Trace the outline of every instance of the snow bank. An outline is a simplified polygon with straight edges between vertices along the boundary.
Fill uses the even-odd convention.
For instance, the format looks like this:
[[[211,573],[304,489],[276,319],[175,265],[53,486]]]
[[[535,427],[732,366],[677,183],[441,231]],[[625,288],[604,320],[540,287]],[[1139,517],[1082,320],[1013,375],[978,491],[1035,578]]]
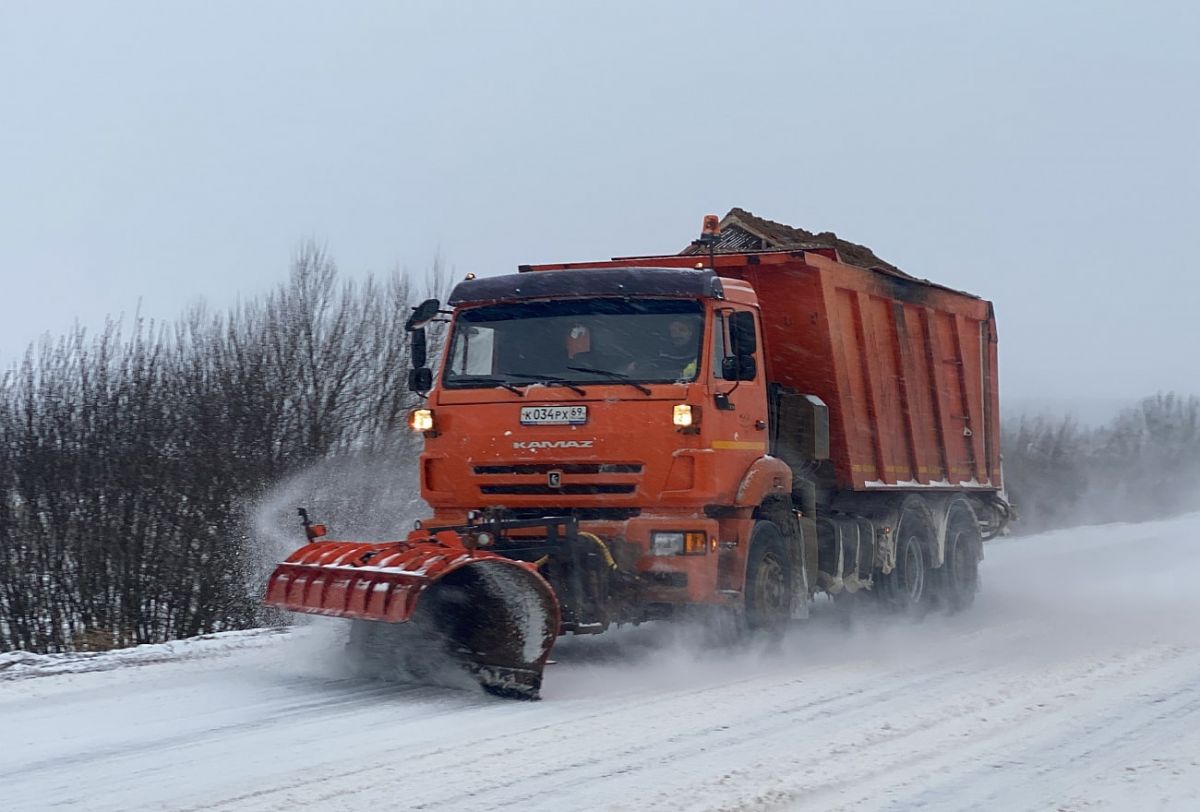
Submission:
[[[0,654],[0,681],[92,672],[186,660],[224,656],[232,651],[274,645],[279,639],[295,634],[291,628],[264,628],[212,634],[158,644],[150,644],[101,652],[80,652],[45,654],[17,651]]]

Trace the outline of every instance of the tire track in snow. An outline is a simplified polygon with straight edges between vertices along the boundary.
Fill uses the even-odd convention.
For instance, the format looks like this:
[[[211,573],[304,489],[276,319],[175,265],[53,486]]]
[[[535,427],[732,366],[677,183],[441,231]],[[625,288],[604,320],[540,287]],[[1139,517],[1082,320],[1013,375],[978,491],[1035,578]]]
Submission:
[[[1200,799],[1200,656],[1186,622],[1200,607],[1187,574],[1200,564],[1199,516],[1150,526],[1096,528],[989,547],[988,590],[972,612],[954,619],[843,630],[827,617],[805,626],[778,660],[761,662],[741,652],[698,660],[651,639],[631,638],[637,659],[604,659],[625,646],[580,648],[548,673],[547,701],[534,705],[505,703],[470,694],[388,685],[338,684],[290,667],[309,658],[284,645],[234,653],[219,667],[198,662],[0,683],[0,761],[6,805],[28,811],[72,804],[93,810],[186,809],[261,810],[399,808],[582,808],[702,810],[1015,808],[1104,803],[1126,791],[1119,809]],[[1141,786],[1127,776],[1133,767],[1145,771],[1149,795],[1127,795]]]
[[[50,770],[65,769],[82,764],[92,764],[96,761],[136,757],[146,752],[180,748],[204,739],[216,739],[258,730],[272,726],[285,725],[291,720],[301,718],[309,719],[328,714],[335,715],[340,708],[361,706],[365,702],[392,697],[393,693],[384,687],[371,686],[336,699],[324,698],[282,706],[268,716],[209,727],[199,737],[193,732],[122,745],[117,745],[25,763],[7,771],[0,770],[0,781]]]
[[[1095,708],[1095,698],[1087,698],[1087,712],[1068,704],[1056,715],[1071,717],[1052,727],[1052,735],[1020,751],[1018,757],[994,760],[983,769],[967,770],[937,789],[931,788],[912,799],[911,804],[931,809],[962,809],[962,798],[970,798],[972,807],[993,808],[1004,799],[1005,806],[1015,809],[1011,789],[1014,782],[1021,786],[1024,794],[1034,796],[1024,808],[1040,809],[1050,797],[1065,800],[1097,777],[1127,767],[1133,755],[1153,753],[1172,740],[1200,740],[1200,655],[1177,651],[1168,675],[1163,675],[1161,663],[1156,663],[1150,686],[1139,680],[1122,687],[1123,701],[1114,706],[1110,695],[1104,698],[1103,707]],[[1171,678],[1164,686],[1164,676]],[[1003,781],[996,779],[1003,771]]]
[[[615,719],[611,706],[544,724],[471,741],[463,748],[439,748],[430,752],[396,756],[406,773],[419,774],[428,761],[443,762],[457,750],[469,749],[473,765],[504,762],[504,774],[498,777],[478,765],[462,772],[450,788],[436,787],[405,795],[406,808],[486,808],[508,804],[535,805],[539,796],[554,797],[556,791],[601,783],[616,774],[635,775],[709,749],[717,739],[722,745],[747,744],[825,718],[836,728],[840,714],[860,706],[870,707],[902,690],[923,690],[936,687],[957,672],[912,670],[890,676],[885,682],[868,675],[857,688],[852,684],[861,674],[841,662],[804,668],[800,674],[773,672],[683,692],[644,695],[634,701],[623,700]],[[304,795],[305,802],[329,806],[376,792],[369,781],[360,780],[381,768],[375,764],[341,776],[319,795]],[[770,707],[756,709],[753,719],[733,718],[680,733],[692,715],[701,722],[707,709],[742,695],[770,697]],[[251,796],[228,798],[221,803],[232,808],[287,809],[300,799],[299,786],[292,785],[254,794],[254,800],[269,803],[268,797],[278,791],[288,796],[278,804],[243,806]],[[796,692],[808,690],[827,681],[836,685],[832,693],[818,694],[796,706]],[[970,628],[940,639],[941,644],[980,639],[982,630]],[[988,630],[989,642],[1021,634],[1019,626],[1009,624]],[[573,760],[568,756],[578,742],[580,729],[587,731],[589,755]],[[973,672],[958,672],[959,678],[982,677],[984,665]],[[643,755],[666,748],[670,754],[647,761]],[[330,783],[324,778],[306,782],[305,790]],[[636,729],[642,743],[629,746],[630,731]],[[512,764],[512,748],[521,748],[521,764]],[[600,767],[594,757],[596,749],[606,753]],[[922,627],[914,625],[904,633],[919,632]],[[545,766],[530,770],[529,764]],[[477,781],[471,775],[482,771]]]
[[[1139,677],[1153,685],[1161,679],[1158,668],[1174,654],[1139,652],[1122,664],[1082,663],[1060,667],[1032,677],[1020,670],[980,685],[947,684],[948,693],[927,712],[886,709],[873,726],[868,719],[848,719],[848,734],[824,740],[826,752],[800,752],[784,764],[758,765],[728,773],[721,782],[743,787],[768,787],[731,802],[683,804],[678,796],[661,796],[643,808],[691,808],[729,811],[791,809],[804,802],[820,809],[861,809],[968,808],[969,790],[983,778],[998,782],[996,796],[980,802],[978,808],[1013,808],[1012,793],[1023,786],[1021,777],[1007,771],[1006,748],[1017,751],[1033,731],[1058,729],[1060,716],[1073,710],[1069,705],[1047,714],[1043,709],[1056,697],[1098,686],[1111,701],[1110,683],[1123,692],[1139,692],[1145,685],[1128,681]],[[791,768],[803,775],[818,775],[827,767],[829,777],[800,780],[779,777]],[[917,794],[907,795],[908,787],[919,787]]]

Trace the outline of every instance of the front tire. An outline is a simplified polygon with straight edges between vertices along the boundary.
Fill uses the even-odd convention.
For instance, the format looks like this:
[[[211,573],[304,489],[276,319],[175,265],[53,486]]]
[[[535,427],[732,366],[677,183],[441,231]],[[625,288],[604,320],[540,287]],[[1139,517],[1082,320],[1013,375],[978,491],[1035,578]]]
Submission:
[[[790,615],[791,563],[787,556],[782,533],[777,525],[770,521],[758,521],[752,533],[747,569],[745,594],[746,624],[750,631],[782,632]]]

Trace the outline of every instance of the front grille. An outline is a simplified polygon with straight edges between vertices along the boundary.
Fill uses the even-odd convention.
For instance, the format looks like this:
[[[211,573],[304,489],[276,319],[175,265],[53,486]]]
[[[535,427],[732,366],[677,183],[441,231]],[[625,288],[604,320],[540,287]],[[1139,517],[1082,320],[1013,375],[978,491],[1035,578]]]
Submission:
[[[640,464],[610,463],[570,463],[564,464],[542,463],[534,464],[495,465],[476,465],[473,472],[478,475],[522,475],[545,474],[551,471],[559,471],[565,474],[597,475],[602,474],[641,474],[644,467]]]
[[[480,485],[480,492],[485,495],[585,495],[608,494],[628,494],[635,492],[636,484],[565,484],[557,488],[542,484],[498,484],[496,485]]]
[[[626,495],[636,493],[644,467],[641,462],[516,462],[508,463],[485,463],[472,465],[481,496],[515,495],[574,496]]]
[[[641,508],[587,508],[552,506],[545,507],[507,508],[504,512],[504,516],[519,519],[533,519],[543,517],[571,516],[580,521],[623,521],[639,516],[641,512]]]
[[[661,586],[673,588],[686,588],[688,585],[688,577],[687,573],[681,572],[644,572],[639,574],[640,578],[656,586]]]

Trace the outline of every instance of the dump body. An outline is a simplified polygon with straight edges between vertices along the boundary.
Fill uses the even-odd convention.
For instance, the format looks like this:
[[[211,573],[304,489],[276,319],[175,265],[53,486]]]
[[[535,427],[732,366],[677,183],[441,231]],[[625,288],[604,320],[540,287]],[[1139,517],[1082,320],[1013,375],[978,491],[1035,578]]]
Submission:
[[[829,454],[838,487],[858,491],[878,489],[931,489],[1000,491],[1003,485],[1000,471],[996,328],[991,304],[983,299],[888,270],[872,270],[846,265],[814,250],[715,256],[719,276],[744,280],[754,288],[762,315],[767,379],[797,392],[817,395],[829,410]],[[664,256],[614,260],[609,263],[531,266],[530,271],[626,266],[695,267],[697,256]]]
[[[928,283],[838,263],[819,255],[807,254],[802,259],[766,256],[757,263],[724,272],[747,279],[759,294],[767,340],[768,375],[785,385],[820,396],[829,405],[831,454],[839,487],[860,489],[899,487],[1000,488],[998,396],[996,381],[996,329],[989,302]]]

